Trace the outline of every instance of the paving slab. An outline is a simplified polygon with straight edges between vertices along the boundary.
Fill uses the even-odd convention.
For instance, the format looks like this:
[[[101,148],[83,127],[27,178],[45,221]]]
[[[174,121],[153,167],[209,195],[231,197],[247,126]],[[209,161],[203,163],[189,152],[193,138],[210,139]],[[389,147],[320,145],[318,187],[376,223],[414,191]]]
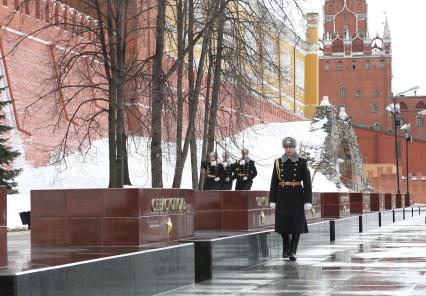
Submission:
[[[229,273],[211,280],[162,294],[163,295],[298,295],[302,296],[343,295],[411,295],[426,296],[426,231],[425,216],[421,215],[411,219],[398,221],[392,224],[356,235],[337,239],[333,244],[313,246],[300,251],[296,262],[280,259],[269,261],[241,271]]]

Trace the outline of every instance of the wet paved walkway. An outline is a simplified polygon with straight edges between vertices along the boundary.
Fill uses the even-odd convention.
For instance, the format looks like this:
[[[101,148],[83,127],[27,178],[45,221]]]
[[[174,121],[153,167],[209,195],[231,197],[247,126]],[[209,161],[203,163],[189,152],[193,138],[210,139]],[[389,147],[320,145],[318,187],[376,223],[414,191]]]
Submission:
[[[161,295],[298,295],[313,295],[318,296],[327,295],[413,295],[426,296],[426,231],[425,216],[421,215],[412,219],[406,220],[346,239],[338,241],[331,245],[314,246],[299,253],[297,262],[291,262],[283,259],[271,261],[239,272],[230,273],[225,276]]]

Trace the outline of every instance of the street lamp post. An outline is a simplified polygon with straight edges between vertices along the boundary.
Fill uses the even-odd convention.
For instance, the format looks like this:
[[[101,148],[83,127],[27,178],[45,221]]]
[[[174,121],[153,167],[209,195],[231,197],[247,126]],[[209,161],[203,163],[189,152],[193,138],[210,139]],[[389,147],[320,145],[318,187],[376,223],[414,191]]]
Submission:
[[[397,129],[398,125],[397,120],[397,114],[399,114],[399,110],[397,110],[395,100],[396,102],[396,97],[394,97],[393,104],[394,110],[393,114],[394,124],[394,132],[395,152],[396,163],[397,183],[397,194],[400,194],[400,189],[399,170],[398,144],[397,135]]]
[[[409,152],[408,150],[409,146],[409,141],[410,143],[412,138],[410,135],[410,131],[411,125],[408,123],[401,127],[401,130],[403,130],[405,134],[406,144],[406,195],[409,196],[409,156],[408,158]]]
[[[400,194],[400,189],[399,170],[398,147],[397,131],[397,127],[399,127],[400,117],[399,112],[400,114],[400,109],[399,104],[396,104],[396,99],[401,95],[407,92],[412,91],[418,90],[419,88],[420,87],[416,86],[404,91],[399,93],[395,96],[393,98],[393,104],[388,105],[386,109],[391,112],[393,116],[394,125],[394,129],[395,151],[396,167],[397,187],[397,194]],[[408,174],[407,177],[408,179]]]

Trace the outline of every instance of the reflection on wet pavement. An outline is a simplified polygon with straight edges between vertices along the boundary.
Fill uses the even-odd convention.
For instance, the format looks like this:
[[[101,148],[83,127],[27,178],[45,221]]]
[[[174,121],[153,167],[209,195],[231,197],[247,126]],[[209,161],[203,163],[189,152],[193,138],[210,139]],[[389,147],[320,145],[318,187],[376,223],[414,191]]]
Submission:
[[[426,295],[426,228],[424,215],[410,220],[406,220],[365,233],[337,241],[333,244],[312,246],[299,252],[298,261],[294,262],[278,259],[241,271],[227,274],[214,279],[171,292],[163,295],[307,295],[375,295]]]

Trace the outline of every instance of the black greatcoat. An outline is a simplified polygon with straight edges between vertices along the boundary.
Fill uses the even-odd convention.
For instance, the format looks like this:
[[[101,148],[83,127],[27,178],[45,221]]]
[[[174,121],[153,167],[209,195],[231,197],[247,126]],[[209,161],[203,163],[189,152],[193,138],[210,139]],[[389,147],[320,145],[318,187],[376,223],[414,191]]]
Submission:
[[[233,182],[234,179],[236,178],[235,173],[235,164],[233,163],[226,164],[222,163],[223,171],[222,170],[223,173],[221,177],[221,190],[232,190]]]
[[[235,173],[237,181],[236,183],[235,190],[250,190],[253,183],[253,179],[257,176],[257,172],[254,161],[250,159],[250,160],[245,161],[245,164],[241,164],[241,160],[235,163]],[[247,180],[244,180],[244,177],[247,177]]]
[[[275,219],[275,231],[279,233],[307,233],[308,231],[304,209],[304,204],[308,202],[312,204],[312,190],[310,173],[305,159],[294,155],[291,159],[284,156],[275,161],[272,176],[269,197],[269,202],[276,202]],[[280,181],[291,182],[298,182],[303,181],[303,188],[301,185],[291,186],[284,186],[279,185]]]
[[[220,190],[222,182],[221,182],[220,178],[223,174],[223,165],[216,161],[214,165],[212,165],[212,162],[208,160],[204,161],[203,160],[201,166],[206,170],[206,174],[204,182],[204,186],[203,189],[206,190]],[[219,178],[218,182],[214,179],[218,177],[220,177]]]

